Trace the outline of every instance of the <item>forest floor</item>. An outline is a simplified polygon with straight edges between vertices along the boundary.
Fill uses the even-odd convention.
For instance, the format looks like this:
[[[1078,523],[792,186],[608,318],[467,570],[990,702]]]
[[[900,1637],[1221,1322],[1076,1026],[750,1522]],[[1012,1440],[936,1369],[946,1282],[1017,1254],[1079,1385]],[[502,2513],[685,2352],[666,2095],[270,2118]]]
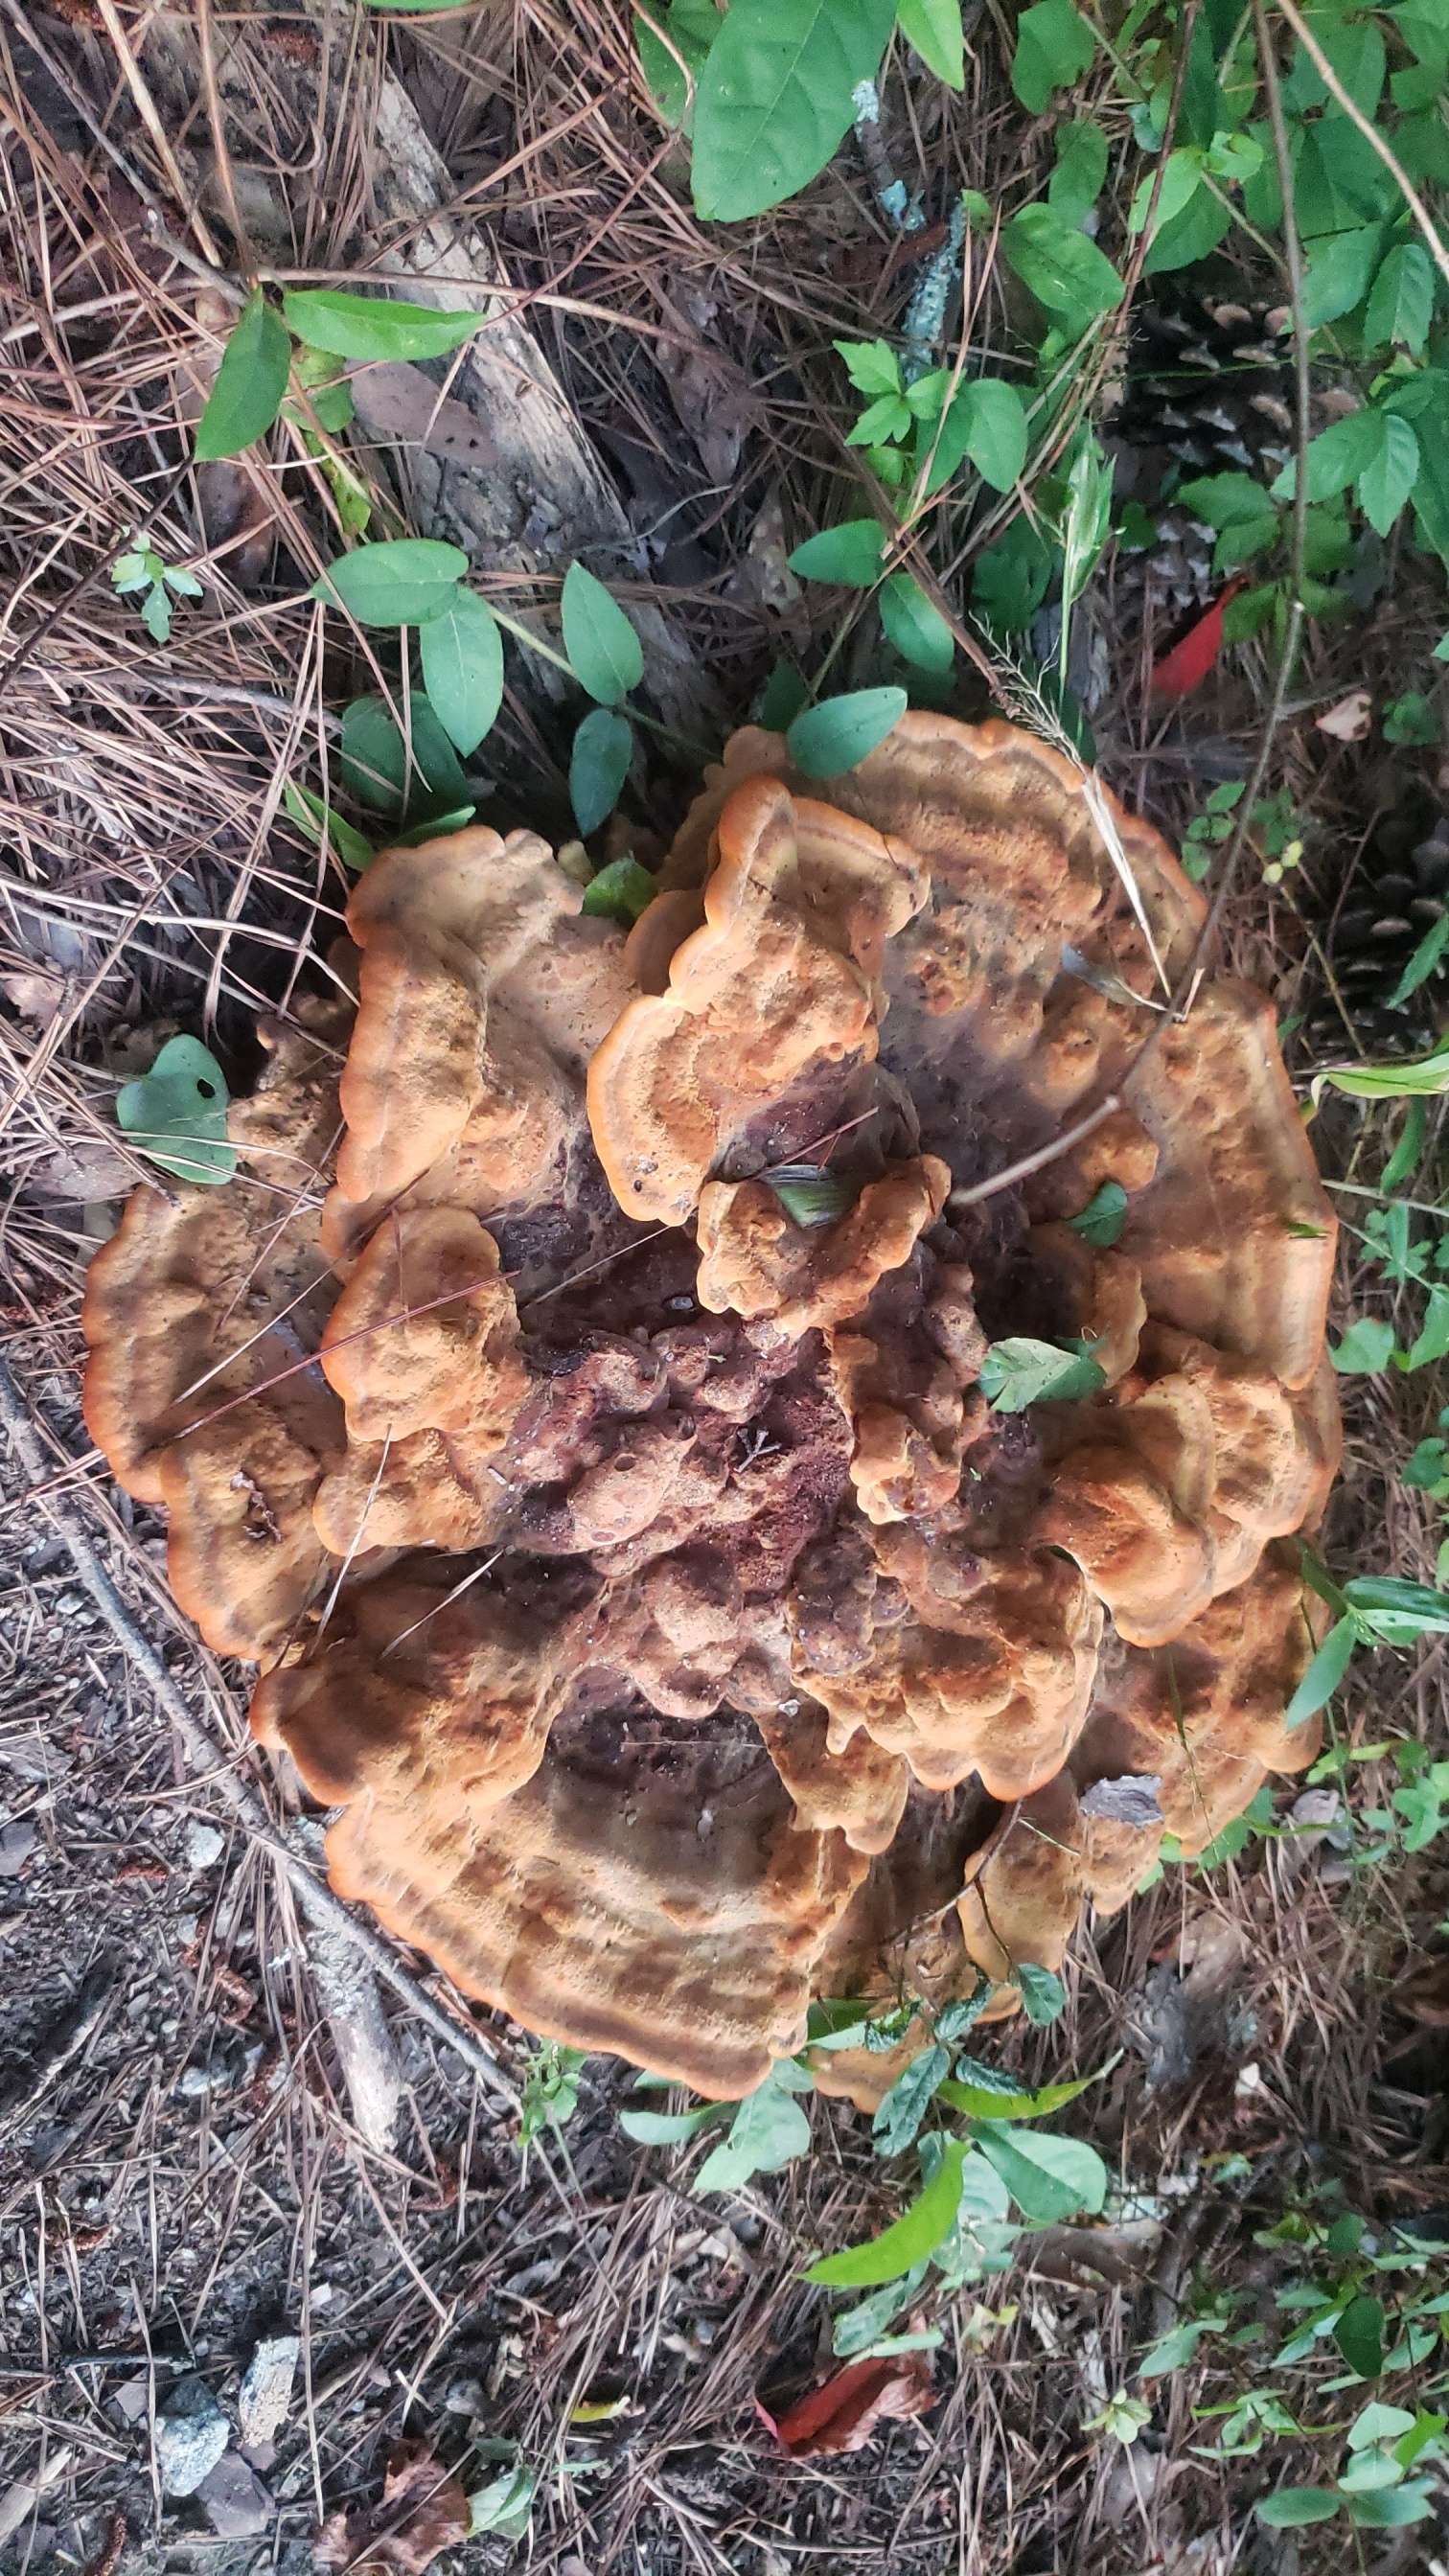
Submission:
[[[599,0],[526,0],[420,21],[312,7],[113,8],[98,0],[0,0],[0,480],[1,1108],[0,1349],[29,1418],[28,1445],[0,1442],[0,2565],[29,2572],[303,2567],[327,2517],[377,2508],[389,2470],[413,2476],[385,2544],[333,2529],[333,2564],[420,2568],[442,2482],[531,2481],[531,2506],[455,2552],[455,2564],[563,2576],[860,2576],[889,2565],[931,2576],[1262,2576],[1445,2563],[1444,2515],[1404,2531],[1263,2530],[1252,2507],[1283,2474],[1283,2445],[1219,2453],[1195,2411],[1268,2383],[1209,2351],[1144,2384],[1133,2363],[1210,2286],[1268,2310],[1284,2274],[1265,2233],[1316,2209],[1445,2228],[1448,1839],[1404,1830],[1388,1757],[1279,1789],[1274,1824],[1211,1869],[1178,1868],[1074,1949],[1064,2018],[1000,2045],[1037,2082],[1111,2068],[1071,2111],[1115,2177],[1101,2221],[1024,2240],[1014,2266],[941,2311],[931,2408],[844,2457],[790,2458],[762,2418],[828,2369],[824,2306],[803,2261],[885,2224],[901,2196],[856,2113],[817,2102],[809,2157],[711,2199],[618,2127],[627,2069],[590,2058],[571,2117],[524,2145],[515,2102],[537,2064],[526,2033],[477,2014],[497,2083],[398,1991],[378,1988],[402,2094],[390,2144],[368,2143],[347,2061],[349,2006],[271,1850],[217,1786],[243,1780],[280,1832],[285,1798],[245,1733],[243,1677],[211,1662],[168,1600],[158,1517],[118,1495],[80,1424],[78,1310],[86,1263],[140,1167],[112,1120],[115,1086],[179,1026],[207,1037],[245,1084],[256,1014],[327,941],[346,895],[279,803],[286,778],[315,770],[346,689],[308,592],[335,493],[296,439],[271,467],[188,465],[215,250],[236,216],[278,274],[355,286],[365,275],[511,281],[517,307],[493,392],[534,388],[508,427],[460,376],[439,438],[436,366],[367,451],[406,524],[465,541],[499,606],[532,617],[579,555],[641,618],[654,705],[693,740],[746,715],[777,652],[818,653],[830,612],[784,560],[809,531],[849,512],[851,457],[822,389],[831,340],[893,332],[952,185],[994,190],[1031,165],[1038,133],[1005,87],[990,14],[961,101],[913,101],[892,137],[933,214],[918,244],[890,229],[852,139],[807,195],[759,223],[712,229],[691,213],[683,149],[631,90],[629,13]],[[1412,801],[1423,839],[1447,809],[1442,750],[1344,739],[1316,723],[1360,688],[1391,696],[1438,628],[1409,579],[1347,626],[1316,628],[1274,745],[1270,782],[1302,830],[1296,871],[1250,856],[1222,920],[1224,955],[1274,990],[1299,1081],[1346,1042],[1323,1037],[1325,939],[1383,820]],[[1270,682],[1266,647],[1245,645],[1168,724],[1148,701],[1151,635],[1123,632],[1111,561],[1089,593],[1098,760],[1116,790],[1179,841],[1215,786],[1251,766]],[[1320,1544],[1332,1568],[1433,1582],[1441,1528],[1432,1482],[1402,1480],[1449,1392],[1434,1367],[1346,1376],[1347,1466]],[[567,837],[567,725],[546,688],[515,680],[478,763],[497,814]],[[1340,1740],[1446,1749],[1444,1639],[1359,1658],[1337,1706]],[[1329,1099],[1314,1130],[1346,1215],[1370,1206],[1398,1113]],[[107,574],[130,529],[202,580],[157,640]],[[1416,1314],[1423,1276],[1388,1270],[1358,1224],[1347,1227],[1337,1318]],[[191,1754],[85,1582],[102,1564],[210,1747]],[[653,752],[629,844],[653,856],[688,802],[689,758]],[[195,2492],[174,2471],[187,2411],[226,2444]],[[1435,1239],[1436,1100],[1415,1185]],[[1097,2421],[1124,2390],[1148,2407],[1130,2442]],[[417,1959],[412,1991],[461,2012]],[[950,703],[986,711],[972,674]],[[870,675],[858,636],[840,673]]]

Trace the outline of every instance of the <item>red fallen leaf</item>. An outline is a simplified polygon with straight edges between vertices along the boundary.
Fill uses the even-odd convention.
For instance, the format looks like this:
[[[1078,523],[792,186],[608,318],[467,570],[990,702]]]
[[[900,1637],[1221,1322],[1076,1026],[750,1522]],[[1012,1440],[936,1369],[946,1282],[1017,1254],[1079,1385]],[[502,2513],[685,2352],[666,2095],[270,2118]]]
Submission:
[[[1228,583],[1218,598],[1186,634],[1154,667],[1151,680],[1152,696],[1162,700],[1178,700],[1198,687],[1214,665],[1222,645],[1224,613],[1229,603],[1246,585],[1246,576],[1237,576]]]
[[[318,2535],[314,2554],[318,2565],[354,2576],[419,2576],[442,2551],[459,2545],[469,2537],[470,2515],[466,2494],[459,2480],[443,2467],[426,2441],[398,2443],[391,2453],[379,2504],[329,2516]]]
[[[926,2355],[917,2352],[858,2361],[798,2400],[776,2419],[757,2398],[757,2412],[789,2456],[799,2458],[852,2452],[864,2446],[880,2422],[920,2415],[935,2399],[931,2368]]]

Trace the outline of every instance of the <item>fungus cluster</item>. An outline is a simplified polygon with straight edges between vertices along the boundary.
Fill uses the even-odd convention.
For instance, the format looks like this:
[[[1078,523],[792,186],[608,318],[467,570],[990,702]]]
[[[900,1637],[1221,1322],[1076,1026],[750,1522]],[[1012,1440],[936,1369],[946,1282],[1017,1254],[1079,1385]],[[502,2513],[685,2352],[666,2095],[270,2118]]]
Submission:
[[[801,2045],[812,1995],[954,1997],[989,1977],[1006,2012],[1020,1965],[1058,1966],[1082,1905],[1121,1905],[1171,1832],[1191,1855],[1315,1741],[1282,1717],[1314,1642],[1289,1537],[1322,1511],[1339,1436],[1323,1328],[1334,1235],[1262,995],[1224,979],[1142,1046],[1199,933],[1203,904],[1162,842],[1026,735],[913,714],[822,802],[769,734],[739,734],[690,815],[632,934],[592,917],[540,839],[475,829],[379,857],[355,889],[329,998],[267,1030],[263,1077],[230,1114],[239,1174],[224,1188],[137,1191],[89,1277],[87,1420],[125,1488],[168,1513],[171,1587],[212,1648],[260,1664],[252,1724],[331,1808],[331,1877],[476,1995],[536,2029],[732,2097]],[[1091,1350],[1093,1392],[1001,1411],[981,1385],[990,1346],[1020,1335]],[[1110,1247],[1073,1226],[1108,1180],[1127,1194]],[[834,2058],[828,2080],[869,2092],[890,2061]],[[1105,1100],[1118,1103],[1066,1152],[1058,1140]]]

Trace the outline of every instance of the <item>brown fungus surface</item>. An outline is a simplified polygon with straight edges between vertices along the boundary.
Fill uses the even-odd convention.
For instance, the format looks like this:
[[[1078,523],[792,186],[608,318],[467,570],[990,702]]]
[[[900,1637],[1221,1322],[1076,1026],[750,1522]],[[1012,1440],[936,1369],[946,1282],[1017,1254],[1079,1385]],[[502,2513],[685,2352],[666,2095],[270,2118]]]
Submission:
[[[1212,979],[1168,1028],[1151,1006],[1192,955],[1204,908],[1163,843],[1065,760],[1011,728],[912,714],[828,796],[793,776],[778,737],[740,734],[689,815],[634,932],[581,916],[579,893],[535,836],[470,830],[379,858],[352,895],[343,975],[357,995],[274,1032],[262,1083],[230,1112],[240,1169],[226,1187],[139,1190],[90,1276],[87,1420],[128,1491],[169,1513],[171,1584],[214,1648],[261,1664],[253,1724],[330,1806],[333,1880],[477,1996],[544,2032],[731,2097],[802,2043],[812,1996],[953,1998],[989,1979],[993,2014],[1014,2009],[1018,1967],[1060,1965],[1083,1903],[1123,1903],[1170,1831],[1192,1853],[1314,1743],[1282,1718],[1314,1640],[1288,1538],[1318,1517],[1337,1463],[1338,1419],[1322,1341],[1334,1233],[1261,995]],[[1094,1348],[1103,1381],[1088,1397],[994,1410],[981,1384],[989,1346],[1014,1335]],[[1093,1245],[1071,1223],[1109,1179],[1128,1197],[1118,1241]],[[893,2061],[836,2051],[820,2080],[871,2099]],[[1061,1130],[1108,1097],[1118,1105],[1068,1151]]]

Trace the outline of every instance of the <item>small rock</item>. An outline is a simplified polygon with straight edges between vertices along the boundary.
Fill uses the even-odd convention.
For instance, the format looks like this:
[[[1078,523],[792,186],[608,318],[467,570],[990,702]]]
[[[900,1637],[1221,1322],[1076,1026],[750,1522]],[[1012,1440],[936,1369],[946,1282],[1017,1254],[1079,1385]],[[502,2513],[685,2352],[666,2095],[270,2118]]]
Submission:
[[[0,1880],[17,1877],[36,1845],[37,1837],[35,1828],[27,1822],[13,1821],[0,1830]]]
[[[113,2394],[110,2402],[117,2415],[127,2424],[135,2424],[145,2419],[148,2407],[148,2382],[145,2374],[140,2372],[122,2381]]]
[[[156,2464],[164,2493],[183,2498],[194,2494],[228,2448],[231,2426],[206,2383],[195,2376],[180,2381],[156,2419],[154,2437]]]
[[[216,1827],[192,1817],[188,1822],[184,1837],[184,1853],[188,1870],[194,1875],[211,1867],[221,1858],[224,1847],[224,1837]]]
[[[261,2340],[255,2347],[242,2380],[237,2404],[243,2442],[249,2447],[271,2442],[286,2419],[301,2343],[296,2335],[281,2335]]]
[[[223,2540],[237,2540],[257,2536],[268,2528],[275,2509],[271,2495],[254,2470],[233,2455],[224,2456],[197,2487],[196,2495],[215,2534]]]

